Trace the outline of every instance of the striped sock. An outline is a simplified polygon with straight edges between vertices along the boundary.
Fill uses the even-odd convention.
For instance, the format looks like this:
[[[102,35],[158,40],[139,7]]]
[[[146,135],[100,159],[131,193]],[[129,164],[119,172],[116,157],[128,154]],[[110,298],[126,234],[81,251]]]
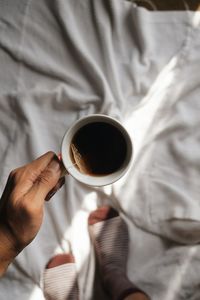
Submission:
[[[90,235],[93,242],[97,258],[104,287],[113,300],[120,300],[133,293],[141,292],[128,278],[126,274],[126,269],[128,254],[128,229],[125,222],[123,220],[119,215],[116,210],[108,206],[104,206],[99,208],[95,211],[91,213],[88,220]]]
[[[58,254],[49,261],[44,272],[44,294],[46,300],[79,300],[78,293],[79,295],[77,280],[77,275],[75,266],[75,262],[74,258],[72,254]]]

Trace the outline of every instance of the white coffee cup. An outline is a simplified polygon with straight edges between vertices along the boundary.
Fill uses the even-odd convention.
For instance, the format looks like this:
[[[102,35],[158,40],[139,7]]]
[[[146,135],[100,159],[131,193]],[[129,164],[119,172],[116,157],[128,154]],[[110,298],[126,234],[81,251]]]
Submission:
[[[76,179],[80,182],[90,186],[94,186],[98,187],[108,185],[113,183],[122,177],[127,171],[131,163],[133,155],[133,147],[131,139],[128,133],[121,123],[115,119],[106,115],[100,114],[93,114],[82,118],[75,122],[66,132],[63,138],[61,146],[61,156],[63,164],[67,172]],[[72,156],[72,152],[71,148],[72,142],[77,132],[85,126],[93,123],[104,123],[113,127],[119,132],[124,140],[126,147],[126,154],[123,159],[123,163],[113,172],[106,174],[99,175],[97,176],[93,174],[89,174],[81,172],[77,167]]]

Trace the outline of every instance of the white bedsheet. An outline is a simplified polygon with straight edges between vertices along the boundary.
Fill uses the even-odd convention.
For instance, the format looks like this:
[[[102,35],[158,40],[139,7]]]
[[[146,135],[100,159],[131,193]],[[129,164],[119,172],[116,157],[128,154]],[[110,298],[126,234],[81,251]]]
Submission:
[[[0,185],[2,190],[10,170],[28,162],[47,151],[52,150],[58,153],[62,137],[66,129],[78,118],[93,113],[104,113],[118,118],[127,128],[132,136],[135,150],[134,162],[129,174],[112,186],[102,189],[93,189],[80,184],[70,177],[67,177],[65,186],[45,207],[45,218],[40,231],[35,240],[21,253],[10,267],[6,275],[0,282],[0,300],[42,300],[42,273],[46,263],[54,253],[67,251],[69,240],[76,260],[81,300],[92,300],[94,272],[94,257],[87,229],[88,213],[103,203],[109,203],[119,210],[129,226],[130,240],[130,252],[128,266],[129,277],[149,294],[153,300],[200,300],[200,251],[198,243],[200,239],[200,202],[199,198],[200,150],[199,112],[200,108],[200,54],[199,50],[200,42],[199,13],[185,12],[149,12],[126,1],[118,0],[78,0],[74,1],[52,0],[33,1],[29,0],[1,0],[0,5],[0,160],[1,172]],[[106,299],[106,295],[100,295],[99,299]],[[97,294],[96,286],[93,294]]]

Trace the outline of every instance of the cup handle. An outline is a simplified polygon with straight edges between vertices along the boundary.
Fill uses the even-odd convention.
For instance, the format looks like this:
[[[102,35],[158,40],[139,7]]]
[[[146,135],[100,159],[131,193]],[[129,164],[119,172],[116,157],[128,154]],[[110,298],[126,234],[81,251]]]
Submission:
[[[69,174],[64,165],[62,161],[62,156],[60,152],[57,156],[59,160],[61,163],[61,176],[59,177],[64,177],[64,176]]]

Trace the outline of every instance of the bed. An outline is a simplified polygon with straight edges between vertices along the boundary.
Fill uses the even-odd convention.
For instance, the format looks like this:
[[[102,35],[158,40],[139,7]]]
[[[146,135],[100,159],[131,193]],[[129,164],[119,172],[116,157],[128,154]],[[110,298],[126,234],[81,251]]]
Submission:
[[[32,243],[20,254],[9,268],[6,275],[0,281],[0,300],[44,300],[42,289],[42,275],[46,264],[53,254],[66,252],[71,246],[76,262],[81,300],[100,299],[107,299],[103,291],[96,271],[94,254],[88,233],[87,220],[89,213],[101,204],[110,204],[118,210],[128,225],[130,238],[128,265],[128,274],[130,279],[149,294],[153,300],[200,300],[200,294],[200,186],[199,182],[200,168],[200,120],[199,116],[200,106],[200,56],[199,52],[200,40],[200,15],[198,11],[199,2],[191,1],[182,8],[177,1],[177,11],[173,5],[172,10],[164,2],[154,1],[152,9],[140,1],[108,0],[87,0],[83,1],[43,0],[39,1],[23,0],[0,0],[0,154],[1,172],[0,185],[2,190],[11,170],[32,160],[50,149],[59,154],[62,136],[72,123],[83,116],[95,113],[100,113],[112,116],[120,120],[130,133],[134,146],[134,157],[133,164],[128,174],[115,184],[102,188],[92,188],[82,185],[68,175],[65,185],[45,207],[45,217],[40,232]],[[159,6],[157,10],[153,10],[155,5]]]

